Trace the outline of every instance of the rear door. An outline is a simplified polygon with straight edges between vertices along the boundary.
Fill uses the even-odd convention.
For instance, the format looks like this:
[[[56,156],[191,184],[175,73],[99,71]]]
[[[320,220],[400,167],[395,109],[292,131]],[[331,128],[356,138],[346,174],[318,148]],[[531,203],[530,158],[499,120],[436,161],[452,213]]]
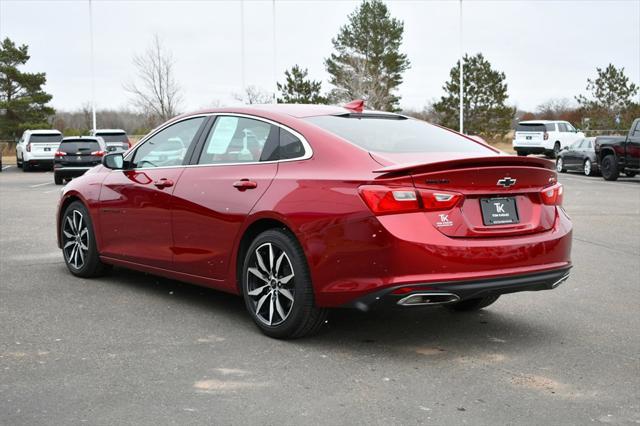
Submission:
[[[640,119],[636,119],[629,134],[628,139],[626,143],[626,162],[629,167],[636,169],[640,168]]]
[[[279,165],[272,155],[278,145],[280,127],[274,124],[257,118],[228,115],[221,115],[216,118],[201,145],[194,154],[193,165],[186,168],[174,192],[173,227],[175,246],[175,270],[199,276],[222,280],[227,278],[230,268],[231,253],[241,227],[254,206],[267,190],[276,174]]]
[[[173,203],[173,192],[184,169],[183,164],[190,148],[204,126],[206,117],[196,117],[179,121],[161,130],[142,143],[136,150],[127,157],[130,167],[126,170],[113,170],[103,182],[100,198],[100,218],[102,234],[102,254],[111,257],[136,263],[167,269],[171,269],[173,258],[173,240],[171,228],[171,210]],[[174,146],[177,138],[186,148],[182,151],[171,151],[172,155],[167,155],[166,145]]]
[[[53,159],[55,153],[59,146],[62,139],[62,134],[53,133],[51,134],[32,134],[27,143],[27,150],[36,158],[49,158]]]

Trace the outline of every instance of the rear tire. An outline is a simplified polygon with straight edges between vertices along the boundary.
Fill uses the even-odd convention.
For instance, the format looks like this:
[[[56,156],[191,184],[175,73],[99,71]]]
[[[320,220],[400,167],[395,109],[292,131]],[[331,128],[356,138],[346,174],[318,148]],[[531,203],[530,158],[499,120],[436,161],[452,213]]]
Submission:
[[[560,154],[561,148],[560,142],[556,141],[554,145],[553,150],[550,154],[552,156],[549,158],[558,158],[559,154]]]
[[[476,311],[484,308],[494,303],[499,297],[499,295],[495,295],[493,296],[489,296],[477,298],[470,299],[455,303],[443,305],[447,308],[453,311],[465,312],[468,311]]]
[[[608,181],[613,181],[617,180],[619,176],[619,172],[617,163],[615,155],[611,154],[605,156],[602,160],[601,165],[601,173],[604,179]]]
[[[17,154],[16,157],[16,167],[18,168],[22,168],[23,164],[18,158]]]
[[[78,201],[74,201],[66,208],[61,220],[60,227],[61,239],[63,247],[63,256],[66,266],[73,275],[84,278],[89,278],[101,276],[109,269],[109,265],[102,263],[99,257],[93,225],[88,211],[84,205]]]
[[[630,178],[632,178],[636,176],[637,174],[637,172],[625,172],[625,175]]]
[[[23,172],[27,172],[30,171],[30,167],[31,168],[28,162],[26,162],[23,160],[22,164],[22,168]]]
[[[328,310],[316,307],[312,283],[307,263],[303,251],[295,237],[289,232],[278,229],[270,229],[257,236],[248,249],[242,266],[242,291],[246,307],[258,328],[267,336],[280,339],[291,339],[303,337],[317,332],[325,321]]]
[[[54,181],[56,185],[63,185],[63,178],[58,175],[54,173]]]

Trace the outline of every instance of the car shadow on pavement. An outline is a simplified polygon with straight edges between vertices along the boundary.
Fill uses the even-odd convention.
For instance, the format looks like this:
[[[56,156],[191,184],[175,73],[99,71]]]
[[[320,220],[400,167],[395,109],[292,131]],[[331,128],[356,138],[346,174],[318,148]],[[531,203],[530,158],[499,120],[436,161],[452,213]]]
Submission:
[[[561,346],[565,336],[548,321],[543,321],[533,316],[524,316],[506,311],[499,304],[508,303],[508,295],[494,305],[480,312],[454,313],[442,307],[427,307],[372,310],[365,312],[349,309],[331,309],[325,327],[316,335],[301,339],[284,342],[271,341],[272,343],[302,347],[312,350],[346,353],[356,356],[369,355],[413,358],[427,356],[436,360],[459,360],[479,358],[485,362],[500,362],[500,351],[513,352],[536,350],[549,346]],[[186,309],[197,310],[217,316],[223,316],[238,329],[232,333],[243,333],[260,334],[247,313],[242,298],[219,291],[180,282],[126,269],[115,268],[110,274],[101,280],[109,281],[107,285],[117,285],[138,291],[146,296],[167,298]],[[219,333],[218,324],[212,321],[212,329],[202,333]]]

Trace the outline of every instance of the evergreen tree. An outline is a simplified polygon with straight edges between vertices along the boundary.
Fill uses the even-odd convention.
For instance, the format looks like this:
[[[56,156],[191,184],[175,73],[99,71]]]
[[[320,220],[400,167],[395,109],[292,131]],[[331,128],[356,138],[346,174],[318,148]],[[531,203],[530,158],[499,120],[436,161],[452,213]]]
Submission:
[[[278,103],[322,104],[328,103],[328,99],[321,95],[321,81],[314,81],[307,78],[308,74],[308,69],[301,69],[298,65],[294,65],[290,70],[285,70],[285,76],[286,80],[284,84],[277,83],[277,90],[282,93],[282,97],[277,99]]]
[[[25,64],[30,58],[27,45],[17,46],[9,38],[5,38],[0,45],[0,139],[15,139],[19,137],[23,130],[37,128],[49,127],[47,119],[54,114],[55,110],[46,104],[53,98],[41,88],[46,82],[46,73],[31,73],[21,72],[18,67]]]
[[[324,61],[330,77],[330,83],[336,88],[331,91],[331,97],[334,102],[349,101],[360,98],[365,99],[368,107],[374,109],[392,111],[398,110],[399,97],[395,93],[402,80],[402,73],[410,67],[410,63],[406,55],[400,52],[404,28],[403,22],[391,17],[387,6],[380,0],[364,0],[356,10],[348,16],[348,23],[341,27],[337,37],[332,40],[336,52]]]
[[[506,104],[507,96],[507,87],[505,74],[492,68],[490,64],[480,52],[474,56],[464,55],[464,97],[463,101],[464,113],[464,133],[490,136],[507,133],[510,129],[512,120],[515,114],[515,109]],[[443,87],[446,93],[433,107],[440,124],[453,129],[457,129],[459,124],[459,60],[450,72],[450,79]]]
[[[606,69],[596,68],[597,76],[594,80],[588,78],[586,89],[590,96],[578,95],[576,99],[585,113],[589,118],[591,128],[628,128],[639,108],[638,104],[633,102],[633,98],[639,89],[637,85],[631,82],[624,72],[624,68],[617,69],[613,64],[609,64]]]

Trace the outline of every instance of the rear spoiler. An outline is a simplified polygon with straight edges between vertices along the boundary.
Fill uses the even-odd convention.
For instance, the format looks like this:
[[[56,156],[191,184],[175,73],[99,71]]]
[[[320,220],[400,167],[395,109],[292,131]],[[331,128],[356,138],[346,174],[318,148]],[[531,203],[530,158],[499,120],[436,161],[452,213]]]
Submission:
[[[380,168],[372,171],[382,175],[395,174],[409,174],[440,171],[445,170],[471,168],[501,166],[528,167],[534,167],[555,170],[555,166],[552,161],[540,158],[534,158],[505,155],[506,156],[500,156],[467,158],[429,163],[409,163],[393,165]]]

